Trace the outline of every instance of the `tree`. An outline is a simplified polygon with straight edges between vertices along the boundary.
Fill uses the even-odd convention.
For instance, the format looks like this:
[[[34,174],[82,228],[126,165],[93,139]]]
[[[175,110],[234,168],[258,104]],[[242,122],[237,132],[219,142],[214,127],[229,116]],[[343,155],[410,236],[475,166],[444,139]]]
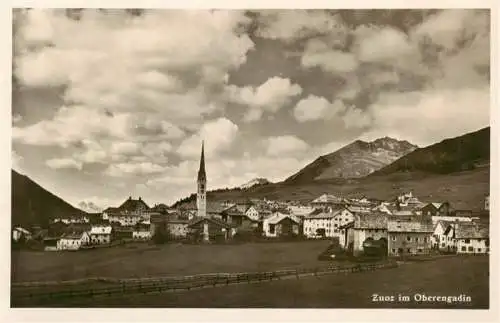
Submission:
[[[167,228],[166,227],[161,225],[157,225],[155,229],[155,232],[152,239],[155,244],[163,244],[169,241],[170,240],[170,235]]]

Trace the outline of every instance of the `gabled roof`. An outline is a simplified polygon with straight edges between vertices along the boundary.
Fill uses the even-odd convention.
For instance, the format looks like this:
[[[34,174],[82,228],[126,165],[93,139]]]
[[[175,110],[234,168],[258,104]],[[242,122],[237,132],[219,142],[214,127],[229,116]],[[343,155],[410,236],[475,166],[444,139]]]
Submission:
[[[312,201],[311,203],[341,203],[345,200],[343,198],[339,197],[329,194],[324,194],[320,196]]]
[[[388,214],[381,212],[374,212],[370,213],[359,213],[355,214],[354,227],[356,229],[387,229]]]
[[[287,218],[291,219],[292,221],[298,224],[300,221],[298,218],[292,215],[279,212],[277,212],[270,216],[271,217],[266,218],[266,221],[270,224],[276,224]]]
[[[86,234],[86,230],[84,230],[80,228],[75,228],[73,231],[67,232],[61,235],[61,239],[65,239],[78,240],[85,234]]]
[[[434,231],[431,223],[420,221],[407,221],[389,220],[387,226],[388,232],[409,232],[426,233],[430,233]]]
[[[476,223],[460,222],[455,225],[455,238],[462,239],[467,238],[471,239],[475,239],[488,238],[489,236],[489,226],[481,225]]]
[[[188,227],[191,227],[203,221],[207,221],[227,229],[230,228],[235,227],[232,225],[214,218],[206,217],[196,217],[194,218],[188,222]]]
[[[142,207],[147,210],[149,210],[150,209],[148,205],[139,197],[139,199],[132,199],[130,196],[126,201],[121,204],[118,208],[120,212],[124,212],[128,211],[129,212],[133,212],[137,211],[141,207]]]

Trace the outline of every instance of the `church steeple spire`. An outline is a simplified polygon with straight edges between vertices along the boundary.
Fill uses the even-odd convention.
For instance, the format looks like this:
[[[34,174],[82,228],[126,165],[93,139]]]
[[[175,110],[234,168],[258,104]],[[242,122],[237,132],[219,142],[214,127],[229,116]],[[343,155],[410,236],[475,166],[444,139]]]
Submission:
[[[205,170],[204,147],[204,141],[202,141],[202,147],[201,152],[200,165],[198,173],[197,184],[197,213],[199,217],[206,217],[206,192],[207,188],[206,184],[207,182]]]
[[[200,165],[198,173],[198,181],[205,181],[206,179],[205,165],[204,154],[204,141],[202,141],[202,147],[201,152]]]

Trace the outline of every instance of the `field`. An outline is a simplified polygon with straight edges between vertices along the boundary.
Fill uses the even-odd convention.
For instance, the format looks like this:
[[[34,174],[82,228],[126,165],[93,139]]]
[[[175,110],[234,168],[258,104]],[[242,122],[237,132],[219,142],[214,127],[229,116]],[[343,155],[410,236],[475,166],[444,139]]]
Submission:
[[[489,167],[484,167],[471,171],[467,171],[444,175],[433,175],[421,173],[397,173],[385,176],[371,176],[357,180],[351,180],[347,182],[321,181],[310,183],[304,183],[300,185],[289,185],[281,183],[258,186],[245,191],[239,190],[232,190],[207,193],[209,199],[226,200],[242,198],[263,198],[283,200],[293,200],[305,202],[309,202],[324,193],[339,194],[346,196],[363,194],[368,197],[386,200],[393,199],[403,191],[411,191],[424,202],[449,201],[453,208],[479,210],[484,206],[484,197],[489,193],[490,177]]]
[[[40,281],[54,281],[78,279],[94,277],[129,278],[164,276],[176,276],[207,273],[264,271],[318,266],[325,264],[317,260],[317,256],[328,246],[329,241],[256,243],[252,244],[228,245],[194,245],[170,244],[159,246],[144,244],[129,245],[93,250],[73,252],[48,252],[16,251],[12,253],[12,282]]]
[[[462,256],[429,261],[403,264],[397,268],[343,275],[313,277],[296,280],[287,280],[229,286],[162,294],[136,295],[123,297],[83,300],[62,306],[91,307],[183,307],[234,308],[238,307],[253,308],[464,308],[485,309],[489,308],[489,283],[488,256]],[[463,294],[471,298],[470,302],[447,303],[443,302],[415,302],[412,296],[418,293],[433,296],[459,296]],[[395,297],[395,301],[375,302],[371,299],[373,294]],[[411,296],[410,302],[397,302],[398,294]]]

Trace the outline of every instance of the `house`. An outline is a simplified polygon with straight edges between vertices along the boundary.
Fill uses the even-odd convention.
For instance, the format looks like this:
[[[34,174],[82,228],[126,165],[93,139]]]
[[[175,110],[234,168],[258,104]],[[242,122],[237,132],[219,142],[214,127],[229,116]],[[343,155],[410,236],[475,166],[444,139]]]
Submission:
[[[454,222],[450,221],[440,220],[434,225],[434,229],[433,234],[431,238],[431,246],[433,249],[446,250],[450,247],[450,246],[447,241],[447,237],[445,234],[446,229]]]
[[[309,215],[303,218],[303,235],[308,238],[318,238],[333,237],[334,229],[334,224],[335,212],[321,212],[321,213]]]
[[[118,207],[110,207],[104,210],[102,214],[103,219],[109,221],[109,223],[113,223],[118,224],[122,226],[133,226],[142,220],[150,217],[151,210],[147,204],[143,201],[141,197],[137,199],[133,199],[130,197]]]
[[[70,216],[58,218],[54,218],[52,221],[52,223],[63,222],[61,223],[68,224],[80,224],[89,223],[90,221],[89,217],[85,215],[77,215],[73,216]]]
[[[258,221],[261,220],[260,214],[257,207],[251,205],[246,209],[245,214],[248,218],[254,221]]]
[[[324,194],[313,200],[310,204],[313,207],[319,207],[321,208],[335,206],[340,206],[345,204],[345,200],[342,198],[334,195],[328,194]]]
[[[111,243],[112,227],[111,225],[93,225],[90,230],[89,235],[90,233],[90,243],[95,245],[96,244],[107,244]]]
[[[260,220],[254,216],[255,217],[251,218],[246,214],[247,209],[244,207],[238,207],[238,205],[233,205],[233,206],[221,212],[221,219],[222,221],[232,225],[235,227],[247,229],[254,229],[259,227]]]
[[[111,239],[114,240],[132,240],[133,238],[133,234],[135,226],[127,226],[115,225],[117,226],[113,226]]]
[[[453,222],[457,221],[462,222],[472,222],[475,218],[476,217],[462,216],[453,216],[449,215],[451,216],[432,216],[432,221],[435,225],[438,221],[448,221]]]
[[[462,222],[458,222],[449,226],[445,232],[445,234],[451,241],[452,251],[455,251],[460,254],[482,254],[490,252],[489,237],[489,229],[487,225],[476,223]]]
[[[415,221],[393,220],[389,220],[387,224],[388,240],[388,251],[389,255],[394,256],[424,254],[430,253],[431,249],[431,237],[434,230],[431,221]]]
[[[425,203],[421,202],[418,198],[414,196],[412,192],[407,192],[409,193],[404,193],[400,195],[396,198],[396,204],[400,205],[401,206],[408,206],[418,208],[424,207]]]
[[[141,224],[139,224],[135,226],[132,232],[132,239],[135,240],[148,240],[152,238],[152,237],[149,226],[147,225]]]
[[[33,237],[32,236],[31,232],[21,227],[15,227],[12,231],[12,239],[16,242],[18,242],[20,239],[29,240]]]
[[[423,215],[430,216],[448,216],[449,214],[450,208],[450,204],[447,202],[444,202],[440,203],[429,203],[420,209]]]
[[[234,236],[235,232],[234,227],[231,225],[215,218],[207,217],[198,217],[189,221],[188,226],[188,235],[193,241],[198,242],[216,242],[225,241],[230,239]]]
[[[354,214],[347,208],[342,208],[334,210],[330,212],[324,212],[310,215],[304,218],[303,225],[303,233],[306,237],[310,238],[331,237],[337,237],[340,239],[342,238],[342,234],[339,228],[343,225],[353,221]]]
[[[90,236],[87,231],[78,230],[80,231],[76,231],[69,233],[63,234],[57,242],[56,246],[57,250],[79,250],[82,246],[86,246],[90,244]]]
[[[341,240],[344,242],[343,246],[347,251],[355,256],[359,256],[365,254],[364,246],[365,242],[378,241],[387,246],[387,226],[388,216],[386,213],[378,212],[374,212],[370,213],[358,213],[354,214],[354,220],[341,226],[339,228],[344,236]]]
[[[291,214],[303,220],[306,216],[310,215],[311,213],[315,211],[315,208],[310,206],[306,206],[299,205],[295,206],[289,206],[289,209],[288,207],[290,214]]]
[[[268,218],[263,219],[263,235],[267,237],[271,237],[275,238],[280,237],[286,237],[300,234],[299,226],[300,228],[300,220],[296,217],[292,215],[276,212]]]

